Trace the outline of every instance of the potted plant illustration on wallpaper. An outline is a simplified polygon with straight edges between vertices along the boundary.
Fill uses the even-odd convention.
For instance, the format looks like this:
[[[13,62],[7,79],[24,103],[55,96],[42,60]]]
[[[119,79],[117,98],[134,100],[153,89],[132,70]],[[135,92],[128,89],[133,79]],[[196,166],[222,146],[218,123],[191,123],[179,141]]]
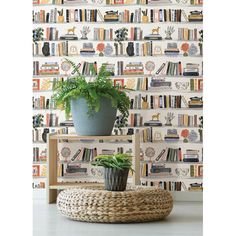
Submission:
[[[79,135],[102,135],[106,136],[111,134],[116,117],[117,109],[126,119],[129,115],[130,100],[121,86],[114,86],[111,80],[109,79],[110,73],[106,68],[106,66],[101,66],[99,73],[95,76],[95,69],[91,68],[95,77],[94,81],[87,81],[85,76],[81,75],[75,63],[67,59],[66,60],[71,64],[73,69],[77,72],[77,75],[67,78],[67,80],[57,82],[54,88],[54,99],[57,105],[61,106],[65,109],[66,117],[68,118],[71,112],[76,132]]]

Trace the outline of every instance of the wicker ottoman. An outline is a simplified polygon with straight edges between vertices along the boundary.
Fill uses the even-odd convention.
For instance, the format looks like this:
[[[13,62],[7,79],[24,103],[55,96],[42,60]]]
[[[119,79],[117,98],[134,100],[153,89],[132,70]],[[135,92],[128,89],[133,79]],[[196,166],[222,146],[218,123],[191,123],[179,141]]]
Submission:
[[[106,191],[101,187],[96,186],[92,187],[84,187],[65,190],[59,193],[57,200],[57,207],[61,214],[71,219],[80,221],[93,222],[116,223],[143,222],[161,220],[170,214],[173,206],[173,200],[171,194],[167,191],[150,187],[132,187],[123,192],[114,192]]]

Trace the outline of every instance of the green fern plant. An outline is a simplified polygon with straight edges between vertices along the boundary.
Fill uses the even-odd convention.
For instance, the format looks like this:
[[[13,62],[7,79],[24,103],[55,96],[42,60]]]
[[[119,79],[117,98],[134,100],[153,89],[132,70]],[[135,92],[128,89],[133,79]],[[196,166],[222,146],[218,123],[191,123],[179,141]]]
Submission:
[[[128,154],[116,154],[112,155],[101,155],[97,156],[95,160],[91,163],[94,166],[102,166],[106,168],[116,168],[121,170],[128,169],[134,172],[134,171],[132,168],[132,157]]]
[[[100,102],[101,98],[107,98],[111,100],[113,107],[117,108],[123,117],[127,118],[129,115],[130,99],[126,94],[125,89],[118,86],[114,86],[112,82],[109,78],[111,74],[106,68],[106,66],[102,66],[99,71],[99,72],[93,81],[87,81],[85,76],[81,75],[75,63],[67,59],[66,60],[70,63],[73,69],[76,73],[76,75],[72,77],[68,77],[67,80],[61,81],[56,81],[54,88],[54,93],[53,97],[56,104],[65,110],[66,117],[68,118],[70,114],[71,110],[71,99],[82,98],[86,99],[88,107],[88,115],[91,116],[100,110]],[[90,67],[94,75],[96,74],[94,68]]]

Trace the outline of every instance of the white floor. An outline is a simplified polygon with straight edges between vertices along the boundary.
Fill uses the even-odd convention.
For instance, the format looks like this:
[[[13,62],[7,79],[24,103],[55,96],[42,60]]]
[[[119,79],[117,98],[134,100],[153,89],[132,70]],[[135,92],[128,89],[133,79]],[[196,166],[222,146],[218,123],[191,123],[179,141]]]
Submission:
[[[44,200],[34,200],[34,207],[33,205],[34,212],[33,217],[34,229],[33,236],[105,236],[155,236],[159,235],[162,236],[202,236],[202,204],[195,202],[185,202],[187,203],[175,202],[172,214],[163,221],[137,224],[108,224],[84,223],[70,220],[60,215],[57,211],[56,204],[47,205]]]

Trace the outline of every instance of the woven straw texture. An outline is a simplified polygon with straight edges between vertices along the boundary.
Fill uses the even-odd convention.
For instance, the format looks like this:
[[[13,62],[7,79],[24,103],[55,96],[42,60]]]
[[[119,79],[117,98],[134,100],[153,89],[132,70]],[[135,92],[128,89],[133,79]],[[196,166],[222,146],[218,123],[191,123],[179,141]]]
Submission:
[[[157,189],[153,187],[132,187],[123,192],[116,192],[106,191],[100,186],[84,187],[65,190],[60,192],[57,199],[57,207],[61,214],[71,219],[80,221],[93,222],[116,223],[143,222],[160,220],[169,215],[173,207],[173,200],[171,194],[167,191],[161,189]]]

